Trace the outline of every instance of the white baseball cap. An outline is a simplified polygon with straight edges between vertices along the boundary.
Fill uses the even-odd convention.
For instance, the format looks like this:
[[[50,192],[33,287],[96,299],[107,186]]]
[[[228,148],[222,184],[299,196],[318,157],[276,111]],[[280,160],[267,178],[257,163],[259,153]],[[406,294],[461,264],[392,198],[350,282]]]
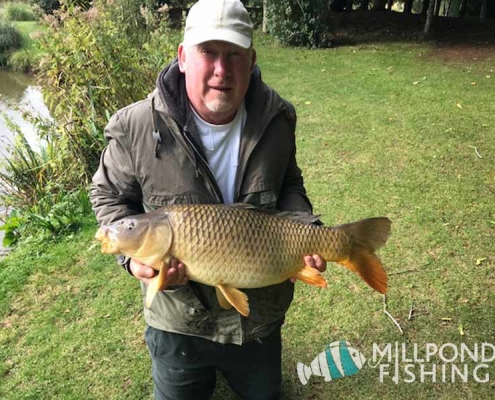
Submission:
[[[253,26],[247,10],[239,0],[200,0],[192,6],[186,19],[184,38],[184,46],[189,47],[208,41],[216,40],[230,42],[246,49],[251,46],[253,33]]]

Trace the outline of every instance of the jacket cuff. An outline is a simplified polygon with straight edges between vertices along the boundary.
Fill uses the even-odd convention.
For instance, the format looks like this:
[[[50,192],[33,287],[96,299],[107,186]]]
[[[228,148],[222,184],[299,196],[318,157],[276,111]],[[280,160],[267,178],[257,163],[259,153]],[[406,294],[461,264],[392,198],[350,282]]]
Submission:
[[[127,257],[123,255],[119,255],[118,257],[117,255],[117,263],[122,266],[122,268],[128,272],[131,276],[134,276],[130,268],[130,266],[131,258]]]

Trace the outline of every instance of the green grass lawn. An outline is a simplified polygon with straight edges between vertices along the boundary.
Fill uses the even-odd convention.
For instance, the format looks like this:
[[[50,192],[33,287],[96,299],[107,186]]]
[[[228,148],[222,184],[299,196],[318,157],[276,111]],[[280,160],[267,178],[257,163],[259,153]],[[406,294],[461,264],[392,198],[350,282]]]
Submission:
[[[447,63],[436,57],[436,48],[426,44],[386,44],[346,47],[323,50],[282,49],[262,37],[257,41],[258,57],[264,79],[295,105],[298,113],[298,158],[314,208],[328,226],[373,216],[388,216],[393,222],[393,236],[379,253],[389,274],[388,310],[402,327],[403,335],[383,311],[383,297],[369,288],[356,275],[332,263],[325,274],[330,286],[323,290],[297,283],[295,300],[283,328],[284,353],[283,362],[285,399],[487,399],[495,396],[495,361],[490,361],[479,375],[490,374],[489,382],[475,383],[472,373],[465,384],[458,377],[455,383],[441,382],[432,383],[429,377],[423,382],[404,383],[408,376],[402,372],[399,384],[392,382],[394,363],[381,383],[378,369],[366,365],[357,375],[329,382],[313,375],[306,386],[300,384],[296,371],[298,361],[309,365],[328,343],[347,339],[368,358],[372,357],[373,344],[406,343],[409,357],[416,342],[422,356],[427,343],[473,346],[481,342],[495,343],[495,258],[493,254],[495,227],[495,53],[483,61]],[[112,257],[103,255],[91,244],[95,226],[88,226],[81,234],[43,250],[19,252],[0,262],[0,399],[139,399],[152,398],[150,364],[143,336],[142,306],[139,285],[116,266]],[[230,390],[220,381],[215,399],[231,399]],[[472,362],[467,366],[471,371],[477,364]],[[434,359],[440,369],[442,360]],[[408,318],[413,305],[413,318]]]

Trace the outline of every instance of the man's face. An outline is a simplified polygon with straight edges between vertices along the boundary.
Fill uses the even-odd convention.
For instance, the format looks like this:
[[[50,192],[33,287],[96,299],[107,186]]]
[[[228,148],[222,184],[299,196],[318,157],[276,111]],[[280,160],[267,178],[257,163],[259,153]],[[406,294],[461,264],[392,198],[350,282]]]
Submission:
[[[178,50],[180,71],[185,74],[186,82],[186,88],[189,100],[197,113],[207,122],[218,125],[227,123],[231,121],[244,98],[249,85],[250,75],[255,63],[256,56],[254,49],[245,49],[231,43],[219,41],[209,41],[186,49],[181,43]]]

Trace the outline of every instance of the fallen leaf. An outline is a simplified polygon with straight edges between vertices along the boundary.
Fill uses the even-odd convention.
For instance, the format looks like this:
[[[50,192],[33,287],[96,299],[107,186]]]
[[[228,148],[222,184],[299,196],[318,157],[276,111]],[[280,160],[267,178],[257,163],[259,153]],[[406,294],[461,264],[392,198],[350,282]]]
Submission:
[[[478,84],[476,82],[472,82],[471,84],[472,86],[476,86]]]
[[[463,106],[459,103],[457,103],[456,106],[461,109],[463,109]]]
[[[313,104],[309,101],[306,101],[305,103],[306,105],[310,105]]]
[[[415,81],[414,83],[413,81],[413,85],[416,85],[420,83],[419,81]]]
[[[463,325],[461,325],[463,324],[459,325],[459,332],[461,336],[464,336],[465,334],[463,329]]]
[[[448,317],[445,317],[441,318],[442,321],[447,322],[451,322],[452,320],[452,318]]]
[[[484,257],[481,257],[483,258],[477,258],[476,263],[477,266],[481,265],[483,262],[484,261],[488,258]]]

